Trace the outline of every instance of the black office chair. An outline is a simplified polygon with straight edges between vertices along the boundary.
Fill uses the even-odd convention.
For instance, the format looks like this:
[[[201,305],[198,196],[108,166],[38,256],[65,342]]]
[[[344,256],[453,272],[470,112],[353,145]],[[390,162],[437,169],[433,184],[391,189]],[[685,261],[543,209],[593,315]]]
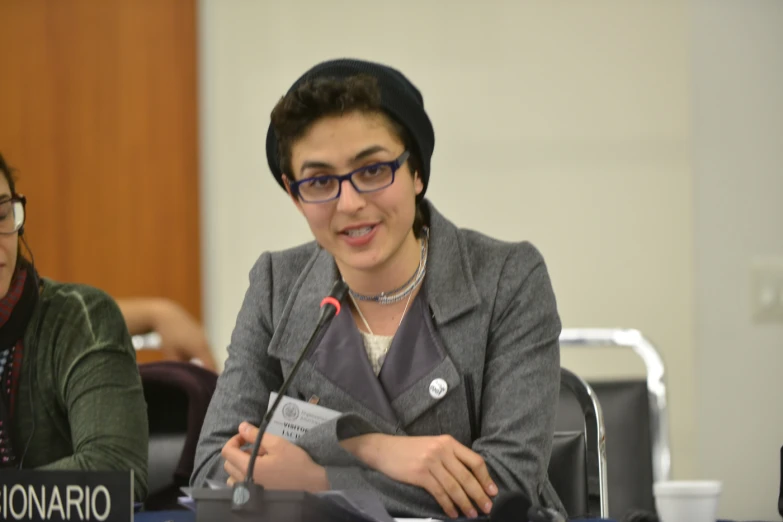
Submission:
[[[630,512],[655,512],[653,482],[670,479],[670,461],[666,399],[663,362],[654,346],[637,330],[601,329],[564,329],[560,338],[561,347],[615,347],[630,348],[645,362],[646,378],[602,381],[592,380],[589,383],[601,404],[608,439],[606,443],[608,486],[612,492],[609,504],[609,518],[622,519]],[[582,415],[580,407],[561,394],[561,406],[556,429],[564,431],[579,429]]]
[[[608,518],[608,492],[607,481],[604,426],[601,406],[594,392],[586,382],[569,370],[561,368],[561,405],[559,416],[564,403],[571,408],[575,407],[581,422],[574,430],[556,432],[548,469],[549,479],[565,507],[570,517]]]
[[[783,516],[783,446],[781,446],[780,457],[780,482],[778,502],[778,510],[782,518]]]
[[[179,509],[177,498],[182,495],[180,488],[187,485],[193,470],[196,446],[208,405],[215,390],[217,375],[213,372],[189,363],[177,362],[156,362],[139,365],[139,367],[148,408],[149,434],[148,479],[148,495],[144,506],[147,511]]]
[[[586,440],[584,432],[574,431],[570,432],[555,432],[552,450],[548,468],[549,479],[570,517],[577,517],[583,514],[587,514],[589,510],[588,502],[587,483]]]

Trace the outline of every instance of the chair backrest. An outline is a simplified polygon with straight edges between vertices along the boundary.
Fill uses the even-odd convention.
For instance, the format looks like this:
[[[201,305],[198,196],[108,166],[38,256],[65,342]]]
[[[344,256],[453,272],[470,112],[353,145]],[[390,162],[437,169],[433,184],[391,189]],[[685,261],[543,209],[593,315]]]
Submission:
[[[564,431],[555,433],[548,471],[549,480],[571,519],[588,513],[589,508],[587,500],[588,495],[587,490],[586,440],[584,431]]]
[[[564,410],[569,408],[577,421],[572,423],[568,430],[557,430],[583,433],[584,459],[581,467],[575,463],[573,453],[569,459],[561,460],[563,467],[554,471],[555,462],[550,458],[549,471],[553,486],[563,502],[565,496],[574,507],[565,506],[570,516],[574,517],[601,518],[608,518],[608,494],[605,445],[605,433],[601,406],[593,390],[585,381],[569,370],[561,367],[561,395],[558,422]],[[553,458],[560,458],[560,451],[566,452],[566,440],[561,440],[565,435],[556,436],[553,448]],[[576,498],[576,492],[580,490],[574,485],[580,477],[584,482],[584,495],[581,503]],[[561,484],[562,490],[558,490],[555,481]]]
[[[213,372],[189,363],[173,362],[158,362],[139,365],[147,406],[150,436],[149,441],[148,476],[149,491],[145,506],[147,510],[177,509],[177,498],[181,495],[179,488],[187,485],[194,466],[195,451],[204,417],[216,385],[217,377]]]
[[[647,388],[645,381],[624,381],[590,382],[602,405],[606,428],[608,434],[607,449],[609,483],[615,493],[609,506],[610,516],[623,517],[632,511],[655,512],[652,446],[650,435],[649,406],[647,399]]]
[[[781,446],[780,457],[780,482],[778,502],[778,510],[782,518],[783,516],[783,446]]]
[[[147,509],[170,509],[170,497],[183,485],[175,476],[185,444],[186,432],[168,434],[160,433],[150,434],[148,466],[148,488]]]
[[[654,512],[653,482],[670,479],[670,462],[666,390],[663,362],[654,346],[637,330],[599,329],[564,329],[560,339],[561,347],[614,347],[631,349],[644,361],[646,368],[646,378],[608,381],[589,381],[602,406],[607,436],[606,447],[608,478],[608,486],[612,493],[609,503],[609,515],[616,519],[622,519],[631,511]],[[580,423],[580,413],[577,406],[563,397],[556,430],[574,430]]]

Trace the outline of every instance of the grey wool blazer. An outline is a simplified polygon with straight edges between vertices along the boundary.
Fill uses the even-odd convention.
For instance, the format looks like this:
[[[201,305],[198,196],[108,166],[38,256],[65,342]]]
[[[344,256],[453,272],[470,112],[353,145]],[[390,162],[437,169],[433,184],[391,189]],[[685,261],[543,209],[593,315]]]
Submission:
[[[425,200],[424,208],[430,227],[429,255],[424,286],[396,337],[377,379],[359,343],[336,343],[332,328],[357,328],[336,318],[294,380],[287,395],[305,400],[316,395],[320,405],[342,412],[341,416],[308,431],[298,442],[317,463],[325,467],[331,489],[366,489],[375,491],[393,516],[444,516],[437,502],[422,488],[398,482],[368,467],[340,446],[339,440],[375,431],[398,436],[449,434],[481,455],[500,491],[523,491],[536,500],[544,498],[563,510],[547,478],[559,392],[560,353],[558,340],[561,329],[555,298],[542,255],[529,243],[503,243],[474,231],[457,228]],[[280,387],[316,324],[321,300],[339,275],[332,256],[312,242],[286,251],[262,254],[250,272],[250,282],[228,348],[229,356],[209,408],[198,445],[192,485],[203,486],[207,478],[225,481],[221,449],[243,420],[258,425],[267,407],[270,392]],[[432,394],[431,386],[436,379],[441,388]]]

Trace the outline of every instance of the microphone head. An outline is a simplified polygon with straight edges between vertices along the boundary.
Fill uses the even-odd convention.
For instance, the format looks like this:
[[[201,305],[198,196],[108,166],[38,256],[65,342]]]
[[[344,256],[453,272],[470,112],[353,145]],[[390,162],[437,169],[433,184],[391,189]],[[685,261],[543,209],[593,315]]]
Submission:
[[[348,286],[342,279],[338,279],[334,284],[329,295],[323,298],[321,302],[321,320],[328,320],[339,314],[341,310],[341,303],[347,294],[348,292]],[[331,308],[327,306],[331,304]]]

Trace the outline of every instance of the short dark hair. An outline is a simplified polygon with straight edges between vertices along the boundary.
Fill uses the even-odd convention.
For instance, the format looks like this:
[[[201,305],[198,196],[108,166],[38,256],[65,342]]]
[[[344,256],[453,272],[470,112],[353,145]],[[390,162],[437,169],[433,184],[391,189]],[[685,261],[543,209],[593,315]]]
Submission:
[[[337,116],[354,111],[383,114],[390,123],[394,132],[410,154],[407,163],[412,175],[421,174],[421,164],[416,146],[406,128],[381,108],[381,92],[376,78],[365,73],[344,78],[318,77],[307,80],[279,100],[271,114],[271,121],[278,145],[278,156],[282,173],[292,177],[291,156],[293,144],[303,136],[314,123],[324,117]],[[413,229],[416,236],[420,238],[425,222],[417,200]]]

